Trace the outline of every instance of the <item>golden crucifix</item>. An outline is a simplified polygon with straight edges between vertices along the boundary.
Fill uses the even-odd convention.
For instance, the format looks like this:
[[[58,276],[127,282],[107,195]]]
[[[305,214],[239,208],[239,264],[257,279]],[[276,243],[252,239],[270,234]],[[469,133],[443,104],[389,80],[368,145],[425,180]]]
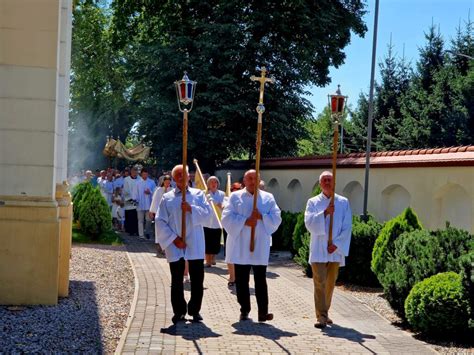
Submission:
[[[265,111],[265,108],[263,102],[265,83],[274,83],[276,79],[266,77],[267,71],[265,67],[261,67],[261,77],[251,76],[250,80],[260,82],[260,89],[259,102],[257,106],[256,110],[258,114],[257,135],[256,146],[256,160],[255,164],[256,176],[256,181],[255,188],[253,196],[253,213],[257,212],[257,204],[258,192],[260,180],[260,158],[261,146],[262,124],[262,116]],[[253,252],[255,247],[255,231],[256,225],[251,227],[250,251]]]

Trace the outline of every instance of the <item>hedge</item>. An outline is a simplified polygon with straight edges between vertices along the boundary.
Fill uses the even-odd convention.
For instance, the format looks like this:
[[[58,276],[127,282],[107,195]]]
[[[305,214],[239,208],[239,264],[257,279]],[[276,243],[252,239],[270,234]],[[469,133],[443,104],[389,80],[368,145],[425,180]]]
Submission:
[[[109,206],[97,187],[88,189],[81,200],[79,208],[79,221],[82,232],[88,234],[93,238],[98,239],[99,235],[110,230],[112,226],[111,221],[111,212]]]

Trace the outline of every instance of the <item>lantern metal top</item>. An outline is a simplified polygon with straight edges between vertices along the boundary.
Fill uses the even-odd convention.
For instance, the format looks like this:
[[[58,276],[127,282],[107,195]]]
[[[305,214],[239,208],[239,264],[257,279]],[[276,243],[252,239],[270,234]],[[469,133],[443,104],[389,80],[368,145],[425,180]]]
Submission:
[[[341,116],[343,115],[346,103],[348,97],[341,94],[340,86],[339,84],[335,94],[329,95],[328,96],[329,106],[331,110],[331,113],[334,117],[334,115]]]
[[[185,71],[182,79],[174,82],[177,95],[178,105],[180,111],[184,113],[184,110],[188,111],[188,112],[192,110],[193,103],[194,99],[195,90],[197,82],[189,79],[186,71]],[[186,106],[190,105],[190,108],[183,108],[182,105]]]

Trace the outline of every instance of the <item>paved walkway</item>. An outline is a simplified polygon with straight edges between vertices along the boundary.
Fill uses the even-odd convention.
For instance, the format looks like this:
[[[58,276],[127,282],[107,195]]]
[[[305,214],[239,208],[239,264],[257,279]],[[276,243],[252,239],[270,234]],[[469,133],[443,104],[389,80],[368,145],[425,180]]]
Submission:
[[[224,262],[218,262],[216,267],[206,269],[203,305],[201,313],[204,319],[202,323],[180,323],[176,326],[171,325],[172,310],[170,302],[170,272],[165,258],[156,258],[153,243],[139,241],[135,238],[126,238],[127,249],[133,264],[138,282],[138,290],[134,314],[127,334],[117,350],[125,354],[181,354],[247,354],[251,353],[266,354],[308,354],[312,353],[363,354],[434,354],[433,350],[425,344],[413,338],[407,333],[398,329],[350,295],[336,290],[330,314],[335,324],[323,330],[316,329],[313,325],[315,320],[314,311],[312,281],[304,276],[299,268],[290,262],[282,262],[272,263],[268,269],[268,279],[270,310],[276,316],[273,321],[263,324],[253,321],[238,322],[239,308],[235,293],[227,288],[227,276]],[[249,316],[255,320],[257,316],[255,298],[252,296],[252,311]]]

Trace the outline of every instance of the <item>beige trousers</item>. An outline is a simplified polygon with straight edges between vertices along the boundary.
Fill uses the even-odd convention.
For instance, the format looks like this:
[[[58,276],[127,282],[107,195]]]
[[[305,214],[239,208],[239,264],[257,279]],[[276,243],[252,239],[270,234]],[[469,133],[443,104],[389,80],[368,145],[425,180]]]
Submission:
[[[314,298],[316,313],[316,317],[319,322],[326,323],[335,285],[338,274],[339,264],[338,262],[328,262],[324,263],[312,263],[311,265],[313,274],[314,292]]]

